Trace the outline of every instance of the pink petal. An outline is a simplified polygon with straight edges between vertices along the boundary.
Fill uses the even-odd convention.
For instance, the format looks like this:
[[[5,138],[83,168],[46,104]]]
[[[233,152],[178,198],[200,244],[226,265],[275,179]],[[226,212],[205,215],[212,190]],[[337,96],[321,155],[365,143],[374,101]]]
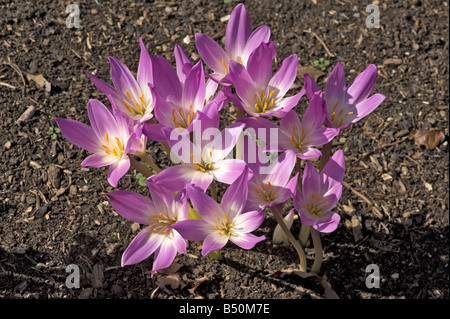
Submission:
[[[150,199],[140,194],[134,192],[128,191],[114,191],[105,195],[109,200],[113,209],[120,215],[125,218],[134,222],[141,224],[148,224],[151,217],[160,213],[153,211],[154,206]]]
[[[225,46],[226,50],[230,57],[235,59],[242,56],[243,51],[246,43],[251,33],[251,27],[249,15],[247,11],[242,3],[239,3],[233,10],[231,14],[227,25],[225,37]]]
[[[157,271],[168,267],[171,265],[177,254],[177,249],[174,244],[173,240],[166,236],[165,236],[164,240],[155,252],[153,263],[152,271],[152,275]]]
[[[101,143],[96,136],[92,128],[85,124],[74,120],[55,118],[55,120],[63,136],[72,143],[90,152],[95,153],[101,149]]]
[[[117,187],[118,183],[118,182],[128,171],[130,167],[130,161],[128,157],[129,156],[124,156],[122,159],[110,165],[107,176],[108,181],[112,187]]]
[[[259,242],[265,240],[265,236],[264,235],[260,236],[256,236],[252,234],[248,233],[245,233],[245,234],[233,236],[230,237],[230,240],[238,246],[244,249],[251,249]]]
[[[202,59],[206,64],[209,67],[214,71],[217,72],[223,76],[225,73],[225,68],[222,63],[223,60],[226,64],[230,60],[229,56],[223,49],[220,45],[215,42],[212,38],[207,35],[199,33],[196,33],[195,36],[196,46],[199,53]]]
[[[338,213],[330,212],[331,216],[329,220],[322,222],[318,222],[317,224],[313,225],[313,228],[320,232],[325,233],[330,233],[336,230],[339,222],[340,220],[340,215],[336,214]]]
[[[252,52],[262,43],[266,43],[269,42],[270,37],[271,33],[270,29],[267,25],[263,25],[254,30],[248,39],[243,51],[241,58],[242,58],[242,61],[245,66],[247,65],[247,61]]]
[[[362,72],[349,84],[347,88],[348,102],[351,104],[357,104],[361,102],[367,98],[371,92],[375,84],[377,77],[377,68],[375,64],[371,64]]]
[[[166,236],[153,233],[150,227],[147,227],[138,233],[138,234],[132,241],[123,254],[121,263],[122,267],[128,265],[136,264],[149,257],[161,244],[165,237]]]
[[[268,85],[273,88],[277,88],[278,90],[277,96],[281,97],[285,95],[286,93],[291,87],[295,80],[297,75],[298,65],[298,57],[295,53],[284,60],[281,64],[277,71],[271,79]]]
[[[223,234],[221,236],[218,231],[216,231],[211,233],[207,236],[203,242],[202,253],[203,256],[205,256],[209,253],[213,251],[216,251],[221,249],[225,246],[228,241],[228,236]]]

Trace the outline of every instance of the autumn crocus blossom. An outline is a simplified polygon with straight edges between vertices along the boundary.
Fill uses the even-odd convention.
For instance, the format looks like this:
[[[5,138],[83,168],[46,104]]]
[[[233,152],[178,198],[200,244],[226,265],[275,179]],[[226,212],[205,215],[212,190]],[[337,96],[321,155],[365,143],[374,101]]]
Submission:
[[[185,71],[179,70],[175,71],[171,64],[165,58],[158,56],[154,56],[152,65],[155,76],[155,89],[157,93],[157,102],[155,106],[155,116],[159,123],[144,125],[144,133],[149,139],[157,141],[166,141],[165,136],[162,130],[164,127],[173,128],[186,129],[191,132],[199,111],[207,112],[209,108],[219,109],[219,103],[224,104],[227,98],[221,95],[208,101],[206,99],[211,97],[211,91],[218,87],[213,85],[206,86],[203,65],[201,61],[191,67],[184,59],[177,65]]]
[[[140,194],[129,191],[116,191],[106,194],[111,203],[113,209],[121,216],[136,223],[143,224],[148,226],[139,232],[123,253],[121,262],[122,266],[130,265],[138,263],[154,254],[152,273],[152,277],[156,270],[165,268],[171,265],[177,253],[186,253],[186,241],[176,230],[169,227],[188,218],[188,204],[185,191],[180,192],[175,195],[171,192],[150,182],[147,183],[149,188],[152,200]]]
[[[229,78],[230,62],[235,61],[246,67],[251,53],[262,43],[268,42],[270,37],[270,28],[266,25],[261,26],[252,32],[249,15],[243,4],[239,4],[233,9],[228,22],[225,37],[225,50],[209,36],[201,33],[195,34],[196,47],[202,59],[214,72],[210,77],[222,85],[231,85],[232,83]]]
[[[305,92],[302,91],[290,97],[285,97],[285,95],[291,87],[294,82],[297,75],[298,63],[298,58],[296,54],[291,55],[282,62],[276,73],[272,77],[272,60],[275,54],[274,43],[263,43],[251,54],[246,68],[241,64],[234,62],[230,62],[230,78],[235,87],[237,94],[241,101],[241,108],[254,117],[267,116],[272,115],[278,117],[283,117],[296,105]]]
[[[233,149],[242,130],[245,125],[241,123],[232,124],[222,131],[218,131],[216,124],[208,124],[207,114],[201,112],[199,122],[204,127],[195,133],[200,135],[203,129],[214,128],[212,138],[201,141],[197,143],[192,143],[189,138],[189,134],[180,133],[178,129],[167,128],[163,129],[169,145],[176,160],[181,160],[181,164],[169,167],[158,174],[151,177],[154,182],[163,186],[172,191],[178,191],[184,189],[187,184],[194,184],[204,191],[209,187],[213,180],[228,184],[233,183],[242,172],[247,165],[243,160],[228,158]]]
[[[111,77],[114,87],[99,79],[87,72],[85,72],[91,79],[95,86],[106,95],[110,96],[119,111],[139,123],[143,123],[153,117],[153,111],[156,101],[156,96],[152,86],[153,80],[152,61],[141,38],[139,38],[141,49],[139,64],[136,79],[125,65],[114,57],[109,57],[111,73]]]
[[[296,162],[296,156],[294,150],[288,150],[279,156],[269,165],[263,165],[260,161],[256,160],[255,163],[247,162],[247,164],[253,172],[253,176],[249,182],[249,192],[246,207],[247,210],[258,210],[278,204],[282,204],[291,197],[297,184],[298,172],[294,177],[290,177]],[[259,158],[264,155],[260,155]]]
[[[119,115],[114,116],[109,109],[98,100],[92,99],[88,101],[88,113],[92,128],[85,124],[74,120],[55,118],[63,136],[72,143],[94,154],[87,157],[81,164],[83,166],[100,167],[109,166],[107,178],[109,183],[113,186],[116,187],[120,178],[127,172],[130,167],[130,160],[127,154],[141,154],[145,149],[141,137],[137,137],[132,131],[128,125],[126,119]]]
[[[246,211],[244,208],[248,192],[248,173],[249,169],[245,168],[240,177],[232,184],[228,187],[223,196],[220,205],[213,199],[207,195],[200,189],[191,185],[187,185],[186,191],[193,206],[202,218],[202,220],[186,220],[175,224],[171,227],[179,232],[184,238],[194,241],[199,241],[203,240],[202,251],[202,255],[204,256],[213,251],[220,250],[226,245],[229,240],[244,249],[251,249],[257,243],[265,239],[265,236],[256,236],[251,233],[261,225],[265,217],[264,212],[260,210]]]
[[[332,210],[340,198],[342,193],[342,182],[345,171],[345,158],[342,150],[337,150],[324,167],[320,173],[316,169],[310,162],[307,162],[304,171],[302,186],[302,192],[297,188],[294,194],[294,207],[299,214],[302,224],[311,226],[319,232],[329,233],[335,230],[340,220],[340,216]]]
[[[326,115],[325,120],[327,126],[338,129],[342,131],[372,112],[383,102],[385,96],[379,93],[369,96],[374,87],[377,77],[377,67],[373,64],[370,65],[361,73],[347,86],[344,70],[341,63],[339,61],[333,70],[327,80],[325,91],[326,109]],[[303,90],[310,100],[314,93],[320,91],[312,79],[308,76],[306,76]]]
[[[338,133],[337,129],[323,127],[324,119],[324,102],[319,93],[315,93],[301,120],[295,111],[291,110],[280,120],[280,127],[271,121],[261,118],[249,118],[239,119],[238,122],[244,122],[248,128],[254,129],[256,133],[263,128],[264,136],[257,136],[267,143],[266,147],[263,151],[270,152],[274,152],[290,150],[294,150],[297,157],[303,159],[318,158],[323,154],[316,147],[326,144],[334,138]]]

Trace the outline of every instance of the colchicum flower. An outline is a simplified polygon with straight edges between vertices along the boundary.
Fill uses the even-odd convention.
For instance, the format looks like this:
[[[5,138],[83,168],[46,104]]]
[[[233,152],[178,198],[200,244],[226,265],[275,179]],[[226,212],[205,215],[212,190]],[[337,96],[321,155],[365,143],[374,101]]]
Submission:
[[[342,131],[372,112],[383,102],[385,96],[378,93],[369,96],[375,84],[377,76],[377,67],[373,64],[370,65],[361,73],[347,86],[345,75],[342,65],[339,61],[333,70],[327,80],[325,91],[326,109],[326,115],[325,120],[327,126],[338,129]],[[312,79],[308,76],[306,76],[303,90],[310,100],[315,92],[320,91]]]
[[[298,63],[298,58],[296,54],[291,55],[282,62],[276,73],[272,77],[272,60],[275,54],[274,43],[269,43],[263,43],[251,54],[246,68],[241,64],[234,62],[230,62],[230,78],[235,87],[238,96],[242,102],[240,107],[253,117],[267,116],[272,115],[278,117],[282,117],[294,107],[305,92],[302,91],[290,97],[284,97],[294,82],[297,75]]]
[[[206,100],[211,98],[211,91],[217,88],[216,84],[211,84],[207,87],[205,83],[205,78],[202,61],[191,67],[182,56],[178,55],[179,65],[184,72],[179,70],[175,71],[171,64],[165,58],[158,56],[152,57],[153,65],[152,65],[155,76],[155,89],[157,93],[157,102],[155,106],[155,116],[159,123],[144,125],[144,133],[149,139],[157,141],[166,141],[164,133],[162,131],[164,127],[186,129],[191,132],[193,127],[193,123],[197,120],[198,111],[207,112],[209,108],[219,109],[219,103],[222,107],[226,100],[225,95],[218,95],[210,101]]]
[[[329,233],[335,230],[340,220],[340,216],[331,210],[336,205],[342,194],[342,182],[345,171],[345,160],[343,150],[338,150],[333,155],[320,173],[316,169],[310,162],[307,162],[304,171],[302,187],[302,192],[297,188],[294,194],[294,198],[293,202],[296,210],[299,214],[302,224],[311,226],[319,232]]]
[[[200,113],[199,122],[202,126],[202,130],[212,126],[216,128],[214,135],[208,140],[203,140],[198,143],[192,143],[189,138],[189,134],[181,133],[176,129],[166,128],[163,130],[166,134],[166,138],[174,156],[181,160],[182,164],[169,167],[158,174],[150,177],[155,183],[163,186],[172,191],[179,191],[185,188],[186,184],[193,184],[205,191],[214,180],[224,183],[229,184],[233,183],[240,175],[246,166],[246,163],[242,160],[227,158],[232,151],[244,126],[243,123],[232,124],[222,131],[218,131],[218,118],[216,124],[209,124],[205,113]],[[194,132],[199,135],[202,132]]]
[[[253,176],[249,182],[249,192],[245,210],[260,210],[278,204],[282,204],[288,200],[292,195],[297,184],[298,172],[292,179],[290,177],[296,162],[296,156],[294,150],[288,150],[277,157],[274,163],[263,165],[257,158],[254,164],[252,161],[247,161],[247,165],[253,172]],[[257,157],[259,158],[266,155],[261,154]]]
[[[106,194],[111,203],[112,207],[118,214],[127,219],[140,224],[149,225],[139,232],[129,245],[123,254],[121,263],[122,267],[128,265],[139,263],[154,253],[154,257],[152,271],[152,277],[156,271],[170,266],[178,253],[186,253],[186,241],[176,230],[170,227],[188,218],[188,204],[185,191],[180,192],[175,195],[171,192],[150,182],[147,183],[149,188],[152,200],[140,194],[129,191],[116,191]]]
[[[250,20],[248,13],[243,4],[238,4],[232,11],[227,27],[225,37],[225,50],[209,36],[201,33],[195,33],[196,46],[202,60],[215,72],[209,76],[217,82],[223,85],[231,85],[229,77],[229,70],[230,61],[235,61],[246,67],[251,53],[262,43],[268,42],[270,37],[270,28],[266,25],[261,26],[252,32]]]
[[[131,132],[126,119],[119,115],[115,117],[99,100],[91,99],[88,103],[88,114],[92,128],[85,124],[74,120],[54,118],[63,135],[66,138],[72,143],[94,154],[87,157],[81,164],[83,166],[100,167],[109,166],[107,178],[109,183],[114,187],[116,187],[120,178],[125,175],[130,166],[130,160],[127,154],[141,154],[145,148],[141,137]]]
[[[186,220],[173,225],[172,228],[177,230],[184,238],[194,241],[203,241],[202,255],[204,256],[213,251],[221,250],[229,240],[244,249],[251,249],[257,243],[265,239],[265,236],[256,236],[250,233],[257,229],[262,223],[265,216],[263,211],[247,211],[243,209],[247,198],[248,190],[248,168],[245,168],[240,177],[232,184],[228,187],[223,196],[220,205],[213,199],[207,195],[200,189],[191,185],[187,185],[187,193],[194,207],[203,220]]]
[[[153,80],[152,61],[141,38],[139,38],[141,50],[139,63],[136,80],[125,65],[114,57],[109,57],[111,72],[111,77],[114,87],[84,71],[91,79],[96,87],[106,95],[109,95],[117,107],[117,110],[139,123],[143,123],[153,117],[152,112],[156,102],[156,98],[154,90],[152,86]]]
[[[238,122],[244,122],[248,128],[253,128],[257,134],[259,129],[265,129],[266,136],[257,136],[267,143],[264,152],[273,152],[290,150],[294,150],[298,158],[303,159],[318,158],[323,154],[316,147],[327,143],[333,139],[338,133],[337,129],[323,127],[325,114],[323,108],[324,102],[319,93],[315,93],[301,121],[295,111],[291,110],[280,120],[280,126],[268,120],[261,118],[249,118],[239,119]]]

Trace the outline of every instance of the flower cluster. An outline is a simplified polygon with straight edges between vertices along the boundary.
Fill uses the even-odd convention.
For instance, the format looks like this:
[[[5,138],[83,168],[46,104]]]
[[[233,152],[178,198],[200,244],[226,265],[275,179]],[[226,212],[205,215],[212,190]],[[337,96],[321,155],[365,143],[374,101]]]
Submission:
[[[202,60],[194,64],[180,45],[175,46],[176,69],[163,57],[150,55],[140,38],[140,58],[136,78],[124,64],[115,58],[109,57],[112,85],[86,72],[96,87],[105,94],[111,104],[109,108],[97,100],[90,100],[87,107],[91,126],[69,119],[55,119],[62,133],[70,142],[92,153],[82,162],[82,166],[109,167],[107,179],[113,187],[117,187],[121,178],[133,167],[146,176],[151,199],[135,192],[119,190],[106,194],[114,210],[126,219],[146,226],[133,240],[122,255],[122,266],[134,264],[154,255],[152,272],[170,266],[177,254],[186,253],[186,241],[202,241],[202,255],[222,249],[229,241],[244,249],[250,249],[266,237],[252,234],[265,220],[265,208],[271,208],[279,224],[274,234],[274,242],[287,238],[295,246],[289,229],[296,211],[302,224],[320,232],[332,232],[337,228],[340,216],[332,210],[341,196],[345,167],[344,153],[339,149],[331,156],[331,141],[342,131],[374,110],[385,98],[380,93],[369,96],[375,84],[378,69],[372,64],[347,86],[342,65],[338,62],[328,78],[324,94],[306,73],[303,89],[293,95],[289,93],[298,73],[298,57],[294,54],[287,57],[272,74],[276,48],[274,42],[270,41],[270,29],[265,24],[252,31],[249,16],[243,4],[239,4],[232,11],[225,34],[225,49],[206,34],[195,34],[196,46]],[[148,140],[159,142],[174,164],[162,170],[147,154]],[[221,117],[228,117],[230,103],[235,105],[238,115],[236,121],[221,130]],[[295,108],[305,94],[310,104],[301,118]],[[294,207],[283,220],[282,213],[285,204],[292,197]],[[308,160],[321,157],[324,165],[319,170]],[[219,203],[216,183],[226,188]],[[208,75],[203,62],[214,72]],[[301,173],[302,161],[307,161]]]

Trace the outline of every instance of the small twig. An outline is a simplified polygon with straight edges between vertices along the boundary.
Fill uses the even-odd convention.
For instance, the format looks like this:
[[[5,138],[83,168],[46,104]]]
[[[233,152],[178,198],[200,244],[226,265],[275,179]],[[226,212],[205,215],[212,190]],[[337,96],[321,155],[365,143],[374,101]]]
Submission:
[[[327,54],[331,57],[335,57],[335,55],[331,53],[327,46],[326,45],[323,41],[315,32],[309,30],[305,30],[303,31],[311,34],[318,40],[325,50]]]
[[[343,181],[342,180],[342,185],[348,189],[354,194],[364,200],[368,205],[372,206],[374,205],[371,200],[361,193],[349,185],[347,182]]]

